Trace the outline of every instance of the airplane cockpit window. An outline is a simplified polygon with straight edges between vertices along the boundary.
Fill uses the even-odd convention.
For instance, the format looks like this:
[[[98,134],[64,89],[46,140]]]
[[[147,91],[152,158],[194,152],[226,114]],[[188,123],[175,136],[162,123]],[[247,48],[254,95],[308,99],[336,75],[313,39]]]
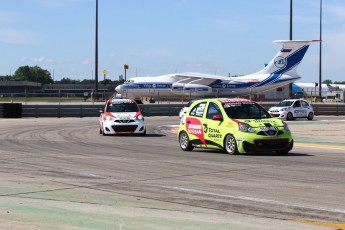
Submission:
[[[134,83],[134,80],[127,80],[123,83],[128,84]]]

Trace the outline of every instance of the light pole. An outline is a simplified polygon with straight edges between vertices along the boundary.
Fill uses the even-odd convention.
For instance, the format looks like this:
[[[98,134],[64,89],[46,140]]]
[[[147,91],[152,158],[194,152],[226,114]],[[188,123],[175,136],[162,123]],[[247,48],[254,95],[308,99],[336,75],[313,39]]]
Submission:
[[[125,82],[126,80],[126,72],[129,68],[130,67],[126,64],[124,64],[125,78]]]
[[[320,103],[322,100],[322,69],[322,0],[320,0],[320,36],[319,53],[319,95]]]
[[[95,96],[96,102],[98,99],[98,0],[96,0],[96,17],[95,34]]]
[[[292,27],[293,21],[293,0],[290,0],[290,28],[289,37],[291,41],[292,39],[292,29],[293,25]],[[292,89],[292,84],[291,82],[288,86],[289,90],[289,96],[291,99],[293,94]]]
[[[103,70],[102,73],[104,77],[104,83],[103,81],[104,86],[104,90],[103,95],[104,101],[106,99],[105,94],[105,90],[106,86],[105,88],[106,84],[106,77],[107,71],[105,70]]]
[[[290,0],[290,40],[292,40],[292,18],[293,12],[292,14],[293,10],[293,0]]]

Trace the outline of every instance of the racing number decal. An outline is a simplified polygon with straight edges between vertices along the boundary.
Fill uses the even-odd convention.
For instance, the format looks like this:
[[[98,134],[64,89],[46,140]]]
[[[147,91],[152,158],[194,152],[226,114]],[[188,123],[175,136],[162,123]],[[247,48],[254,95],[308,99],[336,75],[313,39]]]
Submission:
[[[189,134],[194,135],[204,144],[206,144],[204,137],[204,128],[201,123],[199,119],[188,117],[186,120],[186,129],[188,133]]]

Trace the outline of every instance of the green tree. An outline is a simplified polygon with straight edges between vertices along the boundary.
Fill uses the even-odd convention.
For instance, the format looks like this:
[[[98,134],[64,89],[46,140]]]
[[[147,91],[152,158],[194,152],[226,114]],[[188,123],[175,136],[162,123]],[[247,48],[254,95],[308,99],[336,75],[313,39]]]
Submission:
[[[43,69],[38,66],[31,67],[29,66],[24,66],[20,67],[16,70],[14,75],[13,78],[16,79],[24,81],[29,81],[36,82],[40,83],[45,84],[53,83],[53,80],[49,71]]]
[[[333,83],[332,80],[326,79],[328,80],[325,80],[321,83],[326,84],[329,85],[327,84],[332,84]]]
[[[65,77],[61,79],[60,82],[62,84],[72,84],[72,79],[71,79],[67,77],[65,79]]]

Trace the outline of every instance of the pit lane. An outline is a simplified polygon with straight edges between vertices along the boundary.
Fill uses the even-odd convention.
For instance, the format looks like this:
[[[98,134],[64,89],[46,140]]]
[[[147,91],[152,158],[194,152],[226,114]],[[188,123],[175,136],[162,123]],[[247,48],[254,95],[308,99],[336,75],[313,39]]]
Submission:
[[[345,123],[340,119],[325,119],[319,118],[311,122],[300,121],[288,122],[294,136],[298,139],[294,149],[286,156],[279,156],[269,153],[230,156],[222,152],[199,150],[184,152],[179,149],[175,130],[167,127],[176,127],[178,117],[147,117],[147,136],[103,136],[98,133],[98,118],[68,118],[16,119],[0,120],[0,167],[1,182],[0,193],[0,223],[7,225],[13,229],[44,229],[56,226],[63,228],[89,228],[96,229],[115,228],[132,229],[139,225],[144,229],[162,229],[162,223],[165,229],[185,229],[193,227],[200,229],[278,229],[324,229],[321,225],[304,224],[308,222],[343,224],[345,217],[345,199],[343,195],[345,188],[345,149],[342,144],[345,131]],[[317,147],[319,143],[330,148]],[[330,146],[341,146],[334,149]]]

